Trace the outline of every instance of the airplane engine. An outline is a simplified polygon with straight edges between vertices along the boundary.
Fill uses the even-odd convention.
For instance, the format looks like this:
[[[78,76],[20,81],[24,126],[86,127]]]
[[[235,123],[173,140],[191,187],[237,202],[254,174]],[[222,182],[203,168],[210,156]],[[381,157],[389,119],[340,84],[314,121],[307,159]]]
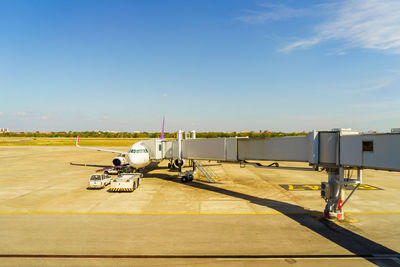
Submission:
[[[178,167],[185,165],[184,164],[184,160],[183,159],[179,160],[177,158],[174,162],[175,166]]]
[[[124,157],[118,156],[119,157],[115,157],[112,162],[114,166],[118,166],[123,165],[127,163],[126,159]]]

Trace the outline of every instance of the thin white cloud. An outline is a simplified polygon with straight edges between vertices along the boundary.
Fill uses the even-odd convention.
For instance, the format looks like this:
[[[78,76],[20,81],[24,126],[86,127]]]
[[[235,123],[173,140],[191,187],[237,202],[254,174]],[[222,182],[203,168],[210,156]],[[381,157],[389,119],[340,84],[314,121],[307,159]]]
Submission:
[[[16,112],[15,115],[23,117],[24,115],[25,117],[27,113],[25,112],[19,111],[21,112]]]
[[[379,81],[376,81],[372,86],[364,88],[359,90],[355,90],[354,92],[365,92],[378,91],[382,89],[386,88],[391,85],[393,84],[393,82],[397,79],[392,78],[392,79],[383,80]]]
[[[167,93],[164,93],[160,96],[165,97],[169,96],[168,95]]]
[[[400,54],[400,0],[343,0],[337,4],[335,9],[329,17],[327,21],[317,26],[316,33],[313,37],[294,42],[285,46],[281,51],[288,52],[294,49],[301,48],[306,48],[328,40],[339,40],[344,42],[343,47],[340,51],[341,54],[346,49],[357,48],[374,49],[383,51],[393,54]]]
[[[385,89],[391,89],[395,88],[395,86],[399,84],[400,77],[398,73],[394,71],[389,71],[388,70],[389,74],[377,79],[369,81],[360,88],[353,89],[347,90],[347,92],[352,93],[360,94],[361,93],[369,93],[379,91],[381,91]]]
[[[259,24],[264,23],[270,21],[274,21],[287,19],[291,18],[305,15],[309,13],[307,10],[290,8],[283,5],[271,4],[258,4],[263,10],[259,11],[251,10],[244,10],[249,14],[247,15],[238,17],[237,19],[243,22],[251,24]]]
[[[4,114],[3,112],[0,112],[0,116]]]
[[[354,109],[358,109],[367,110],[376,109],[380,110],[395,109],[397,110],[397,108],[400,104],[400,99],[392,99],[394,100],[382,101],[377,101],[366,103],[354,104],[353,103],[351,107]],[[396,115],[399,116],[399,114]]]
[[[294,42],[288,45],[281,49],[279,50],[282,52],[289,52],[294,49],[299,48],[306,48],[316,44],[320,42],[321,40],[320,38],[316,37],[315,38],[307,40],[302,40]]]
[[[40,117],[42,118],[40,119],[44,120],[48,120],[49,118],[49,116],[45,115]]]

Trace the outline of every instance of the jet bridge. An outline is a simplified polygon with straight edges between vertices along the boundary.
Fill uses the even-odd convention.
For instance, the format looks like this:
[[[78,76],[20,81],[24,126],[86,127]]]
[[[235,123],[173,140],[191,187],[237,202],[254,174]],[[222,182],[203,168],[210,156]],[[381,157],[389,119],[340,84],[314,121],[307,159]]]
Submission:
[[[400,133],[366,134],[361,134],[358,132],[345,129],[339,129],[330,131],[314,131],[304,136],[297,136],[266,138],[257,138],[253,139],[245,138],[219,138],[197,139],[181,139],[170,141],[159,140],[151,141],[158,145],[158,156],[153,158],[174,160],[181,159],[232,161],[259,160],[308,162],[312,165],[324,167],[350,167],[366,169],[372,169],[396,171],[400,171]]]
[[[161,140],[151,141],[156,148],[149,150],[151,159],[168,159],[179,167],[183,164],[183,160],[211,160],[241,162],[247,160],[295,161],[306,162],[316,167],[324,167],[328,174],[328,182],[321,183],[321,195],[327,202],[324,214],[328,217],[336,216],[339,220],[344,218],[343,207],[354,192],[362,182],[362,169],[370,169],[400,171],[400,132],[395,129],[392,133],[376,134],[364,134],[348,129],[335,129],[331,131],[313,131],[304,136],[298,136],[250,139],[246,138],[219,138],[199,139],[193,138],[183,139],[183,132],[179,130],[177,140],[169,141]],[[355,189],[350,193],[349,197],[345,199],[343,187],[350,184],[355,185]],[[357,177],[348,177],[351,170],[357,171]]]

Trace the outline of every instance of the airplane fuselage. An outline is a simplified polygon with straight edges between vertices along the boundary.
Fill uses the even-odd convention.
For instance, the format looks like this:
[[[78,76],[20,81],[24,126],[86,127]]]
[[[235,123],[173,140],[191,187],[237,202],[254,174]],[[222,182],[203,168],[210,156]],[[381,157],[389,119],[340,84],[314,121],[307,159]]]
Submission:
[[[146,166],[150,164],[151,161],[149,155],[148,150],[143,146],[141,142],[140,142],[133,144],[127,154],[127,157],[129,165],[137,169],[146,167]]]

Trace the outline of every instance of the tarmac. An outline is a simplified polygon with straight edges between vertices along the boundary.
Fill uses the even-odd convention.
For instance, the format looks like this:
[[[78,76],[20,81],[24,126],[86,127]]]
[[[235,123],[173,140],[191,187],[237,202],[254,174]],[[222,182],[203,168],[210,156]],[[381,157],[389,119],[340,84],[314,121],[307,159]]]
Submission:
[[[347,266],[351,264],[359,266],[396,266],[400,264],[400,173],[364,169],[363,181],[365,190],[357,190],[345,207],[345,222],[322,219],[325,202],[320,196],[318,185],[327,179],[327,173],[313,171],[306,163],[290,162],[279,162],[280,168],[247,164],[243,167],[236,163],[202,162],[218,176],[217,183],[209,183],[199,176],[191,183],[183,184],[177,176],[177,172],[167,168],[167,161],[161,162],[158,169],[146,173],[139,188],[132,193],[126,192],[117,193],[108,191],[109,186],[100,190],[87,190],[89,177],[100,167],[72,166],[69,162],[110,166],[113,157],[112,153],[100,152],[72,147],[22,146],[0,147],[0,266],[176,266],[180,265],[245,266],[306,266]],[[272,162],[260,162],[265,165]]]

